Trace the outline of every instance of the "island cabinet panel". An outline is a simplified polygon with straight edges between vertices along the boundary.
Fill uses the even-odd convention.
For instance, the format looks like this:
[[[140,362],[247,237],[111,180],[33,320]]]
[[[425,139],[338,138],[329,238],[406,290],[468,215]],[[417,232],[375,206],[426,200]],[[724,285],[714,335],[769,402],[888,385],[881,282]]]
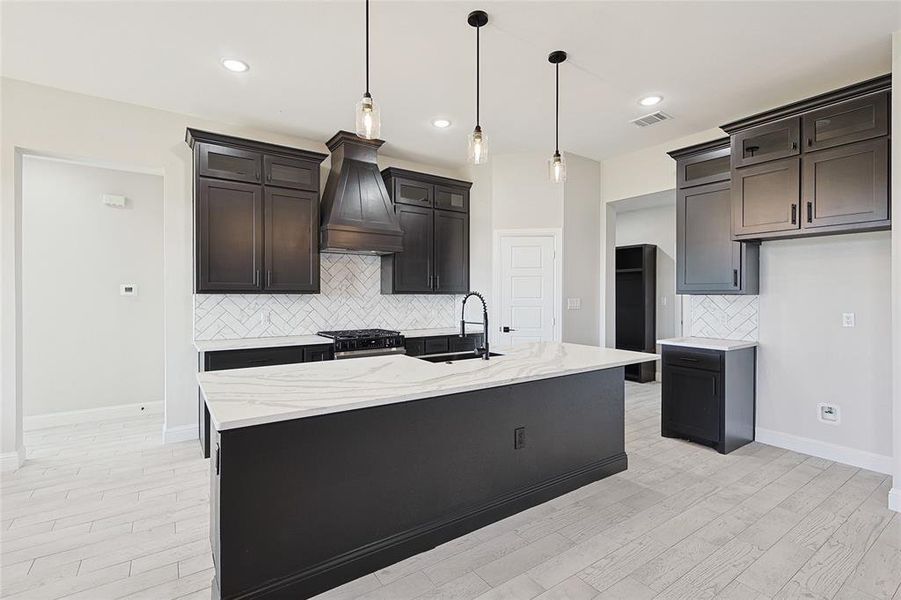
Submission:
[[[319,166],[326,155],[318,153],[191,129],[187,129],[186,140],[194,151],[195,255],[195,292],[200,293],[319,293]]]
[[[622,367],[531,382],[217,432],[218,460],[211,461],[211,539],[217,573],[213,593],[224,599],[305,599],[626,468]],[[517,428],[525,431],[520,444],[515,444]]]
[[[469,292],[469,190],[472,183],[401,169],[389,168],[381,171],[404,233],[403,251],[383,256],[381,266],[381,290],[383,294],[413,293],[418,294],[453,294]]]
[[[207,291],[259,291],[261,287],[262,247],[262,189],[257,185],[211,179],[199,180],[196,216],[197,226],[197,287]]]

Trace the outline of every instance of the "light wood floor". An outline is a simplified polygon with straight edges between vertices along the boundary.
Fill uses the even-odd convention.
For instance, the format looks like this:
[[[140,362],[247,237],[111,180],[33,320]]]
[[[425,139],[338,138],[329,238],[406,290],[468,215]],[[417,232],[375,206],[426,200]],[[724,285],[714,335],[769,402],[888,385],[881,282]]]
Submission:
[[[703,447],[659,437],[659,385],[627,384],[627,446],[630,469],[323,594],[326,599],[572,599],[621,600],[719,598],[749,600],[796,598],[862,600],[877,598],[901,600],[901,516],[885,509],[890,482],[886,476],[755,443],[725,457]],[[208,599],[212,572],[208,538],[208,461],[200,459],[197,442],[161,446],[159,414],[148,414],[139,418],[36,430],[25,434],[29,457],[26,467],[2,478],[0,594],[4,599]]]

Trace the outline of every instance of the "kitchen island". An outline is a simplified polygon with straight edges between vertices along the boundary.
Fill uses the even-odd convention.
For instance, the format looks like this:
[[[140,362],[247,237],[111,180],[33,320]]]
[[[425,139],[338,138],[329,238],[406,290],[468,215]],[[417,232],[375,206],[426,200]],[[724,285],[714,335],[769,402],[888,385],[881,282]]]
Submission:
[[[214,596],[224,598],[306,598],[627,468],[624,446],[624,365],[658,359],[657,355],[569,344],[538,343],[519,346],[487,361],[479,359],[434,363],[402,355],[201,373],[197,376],[212,421],[211,537],[216,573]]]

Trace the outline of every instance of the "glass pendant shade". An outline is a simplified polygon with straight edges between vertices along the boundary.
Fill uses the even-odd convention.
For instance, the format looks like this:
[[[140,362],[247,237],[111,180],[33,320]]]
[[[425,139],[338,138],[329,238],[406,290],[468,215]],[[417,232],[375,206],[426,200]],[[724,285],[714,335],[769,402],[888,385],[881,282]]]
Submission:
[[[471,164],[477,165],[486,163],[488,159],[488,140],[478,125],[468,137],[468,159]]]
[[[368,94],[365,94],[356,107],[356,134],[360,137],[366,139],[377,139],[380,135],[380,119],[379,108]]]
[[[561,183],[565,181],[566,177],[566,166],[563,157],[556,151],[551,160],[549,160],[549,178],[554,183]]]

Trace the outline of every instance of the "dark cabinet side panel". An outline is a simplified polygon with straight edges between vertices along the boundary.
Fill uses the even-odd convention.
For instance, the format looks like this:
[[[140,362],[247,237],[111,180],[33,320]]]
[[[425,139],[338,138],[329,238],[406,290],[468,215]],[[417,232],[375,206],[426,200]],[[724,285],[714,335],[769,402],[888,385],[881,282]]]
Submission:
[[[269,291],[296,292],[319,292],[319,206],[318,193],[267,187],[265,191],[265,275],[264,288]]]
[[[805,229],[827,226],[862,223],[887,219],[889,208],[888,181],[888,138],[870,140],[805,154],[803,164],[802,198],[805,215],[802,224]]]
[[[467,214],[441,210],[436,210],[434,215],[435,229],[435,275],[434,290],[441,293],[465,293],[469,291],[469,220]]]
[[[196,291],[201,292],[253,291],[261,289],[262,219],[261,187],[257,185],[200,178],[198,184],[198,194],[196,216],[198,226],[196,255],[197,265]]]

